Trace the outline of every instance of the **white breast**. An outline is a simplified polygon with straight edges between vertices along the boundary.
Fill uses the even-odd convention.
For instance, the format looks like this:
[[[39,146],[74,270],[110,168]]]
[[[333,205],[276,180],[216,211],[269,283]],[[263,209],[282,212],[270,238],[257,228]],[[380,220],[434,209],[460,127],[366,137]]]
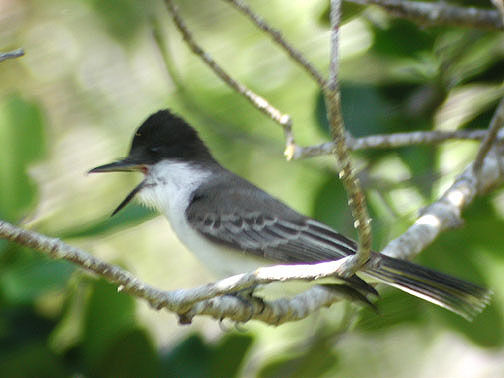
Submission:
[[[262,259],[212,243],[201,235],[190,226],[186,219],[185,212],[191,198],[191,195],[212,173],[190,165],[187,163],[165,160],[152,167],[146,179],[146,184],[139,194],[140,199],[146,204],[153,207],[166,216],[179,239],[202,263],[221,278],[236,274],[252,271],[258,267],[271,264]]]

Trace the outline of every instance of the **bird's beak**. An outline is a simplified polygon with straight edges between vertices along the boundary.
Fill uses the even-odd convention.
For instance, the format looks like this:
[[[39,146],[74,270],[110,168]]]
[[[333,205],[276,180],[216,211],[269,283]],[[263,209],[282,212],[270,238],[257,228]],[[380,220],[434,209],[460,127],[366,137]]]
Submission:
[[[128,157],[118,161],[93,168],[88,173],[116,172],[124,172],[141,171],[145,171],[145,165],[139,163]]]
[[[146,174],[147,170],[146,165],[139,163],[128,157],[118,161],[93,168],[88,173],[116,172],[127,172],[140,171]],[[130,202],[139,191],[143,188],[145,184],[145,179],[140,184],[135,187],[126,197],[113,212],[111,216],[113,216],[116,214]]]

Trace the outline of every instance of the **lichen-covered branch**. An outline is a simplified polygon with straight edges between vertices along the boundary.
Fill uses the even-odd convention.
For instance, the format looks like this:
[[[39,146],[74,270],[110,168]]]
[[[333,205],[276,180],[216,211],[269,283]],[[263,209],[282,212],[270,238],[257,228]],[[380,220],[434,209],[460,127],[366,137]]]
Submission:
[[[435,145],[450,140],[481,140],[488,134],[487,130],[478,130],[433,131],[422,131],[399,133],[373,135],[359,138],[354,138],[347,135],[347,146],[352,151],[368,149],[379,149],[396,148],[414,145]],[[303,147],[296,145],[293,147],[291,159],[299,159],[327,155],[331,154],[335,147],[334,142],[329,142],[318,145]]]
[[[395,16],[407,19],[418,23],[437,26],[448,25],[466,27],[471,27],[481,29],[504,29],[504,23],[498,11],[471,7],[464,7],[450,4],[444,1],[436,2],[427,2],[400,0],[345,0],[345,1],[362,5],[377,5]]]
[[[349,198],[348,202],[351,209],[355,226],[358,232],[359,247],[357,252],[342,268],[340,274],[344,276],[351,275],[357,270],[369,259],[371,247],[371,231],[370,220],[367,209],[365,197],[360,186],[359,181],[353,169],[351,160],[350,151],[346,144],[346,132],[342,115],[340,94],[338,77],[339,73],[339,33],[341,13],[341,0],[331,0],[330,4],[331,6],[330,16],[331,22],[331,43],[330,66],[329,77],[327,85],[323,88],[330,127],[332,140],[334,144],[332,152],[336,155],[339,172],[339,176],[344,186]]]
[[[230,277],[220,281],[192,289],[165,291],[152,287],[118,266],[106,263],[82,250],[67,244],[56,238],[51,238],[33,231],[22,229],[0,219],[0,238],[28,247],[43,253],[51,258],[66,260],[117,285],[119,290],[146,300],[153,308],[160,309],[164,308],[179,315],[181,322],[186,323],[196,315],[208,315],[218,320],[225,318],[238,322],[245,322],[252,319],[256,319],[268,324],[276,325],[304,318],[321,307],[327,307],[343,298],[337,293],[315,287],[291,299],[281,299],[274,301],[257,303],[225,295],[262,284],[280,281],[299,280],[310,280],[332,276],[340,267],[343,260],[312,265],[283,265],[261,268],[253,272]]]

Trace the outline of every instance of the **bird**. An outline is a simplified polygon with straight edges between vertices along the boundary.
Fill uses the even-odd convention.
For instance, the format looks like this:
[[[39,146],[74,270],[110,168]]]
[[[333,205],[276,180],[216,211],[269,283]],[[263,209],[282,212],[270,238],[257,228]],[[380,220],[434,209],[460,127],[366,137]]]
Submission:
[[[179,240],[211,271],[221,278],[237,274],[253,271],[259,267],[281,264],[310,264],[337,260],[356,254],[358,244],[325,224],[298,212],[245,179],[223,167],[213,156],[194,128],[182,118],[168,109],[163,109],[149,116],[135,132],[128,155],[114,162],[93,168],[88,173],[119,172],[142,172],[144,178],[117,207],[111,215],[117,214],[137,195],[142,203],[155,209],[166,217]],[[346,298],[374,306],[368,297],[378,295],[377,289],[367,281],[383,283],[445,308],[469,320],[473,319],[489,303],[491,292],[485,288],[414,263],[384,255],[372,251],[369,258],[356,274],[349,277],[336,277],[330,282],[323,285],[328,290],[336,290]]]

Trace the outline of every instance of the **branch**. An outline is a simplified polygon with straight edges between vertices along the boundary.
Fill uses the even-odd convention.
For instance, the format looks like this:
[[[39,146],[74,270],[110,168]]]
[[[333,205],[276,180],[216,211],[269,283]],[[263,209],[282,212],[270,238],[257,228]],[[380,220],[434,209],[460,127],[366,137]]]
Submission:
[[[331,68],[328,82],[320,81],[325,84],[323,87],[329,111],[329,118],[333,135],[333,140],[338,141],[335,151],[341,165],[340,176],[350,197],[349,201],[355,221],[355,225],[358,230],[359,238],[359,249],[357,254],[348,259],[340,272],[344,276],[351,275],[367,261],[369,257],[371,244],[371,234],[369,218],[365,202],[365,198],[360,187],[357,179],[352,170],[349,152],[345,144],[343,121],[341,117],[340,95],[338,84],[338,36],[340,12],[340,0],[337,5],[332,7],[336,12],[337,17],[332,17],[333,21]],[[292,123],[289,116],[281,113],[270,105],[264,98],[260,97],[226,73],[195,41],[171,0],[164,1],[177,27],[182,34],[184,39],[193,52],[201,58],[217,75],[233,89],[244,96],[255,106],[283,127],[286,140],[286,148],[285,153],[288,158],[294,145],[294,137],[292,131]],[[277,42],[282,43],[279,33],[268,27],[256,16],[253,20],[271,33],[277,36]],[[253,15],[246,6],[235,2],[234,4],[249,15]],[[303,58],[300,53],[296,52],[297,59]],[[286,49],[292,53],[293,50]]]
[[[79,249],[66,244],[58,239],[48,237],[32,231],[25,230],[0,220],[0,237],[36,250],[54,259],[62,259],[73,263],[118,285],[118,289],[145,300],[155,309],[165,308],[177,314],[181,323],[188,324],[195,315],[209,315],[216,319],[228,318],[237,322],[245,322],[254,318],[270,325],[276,325],[305,318],[313,312],[345,298],[343,294],[317,286],[290,299],[283,298],[275,301],[245,301],[239,297],[227,295],[263,284],[296,280],[304,280],[311,281],[339,274],[353,256],[335,261],[316,264],[298,265],[282,265],[260,268],[253,272],[234,276],[217,282],[192,289],[169,291],[163,291],[146,284],[130,273],[118,267],[104,262]],[[427,246],[443,231],[461,223],[461,210],[470,204],[476,195],[484,192],[504,181],[504,144],[494,142],[489,152],[483,156],[483,162],[477,175],[471,164],[437,202],[431,205],[407,232],[391,242],[382,252],[396,258],[411,259]],[[490,129],[498,128],[504,122],[502,100],[490,124]],[[497,141],[504,140],[504,130],[500,130]]]
[[[368,5],[373,4],[379,6],[388,12],[398,17],[404,18],[418,23],[430,25],[449,25],[482,29],[504,29],[504,24],[499,12],[493,10],[489,10],[471,7],[464,7],[451,5],[446,2],[434,2],[432,3],[426,2],[399,0],[345,0],[345,1],[362,5]]]
[[[354,138],[347,135],[347,147],[353,151],[367,149],[378,149],[395,148],[414,145],[432,145],[439,144],[448,140],[482,140],[487,135],[488,130],[474,130],[438,131],[422,131],[399,133],[373,135],[359,138]],[[291,158],[298,159],[327,155],[331,154],[335,147],[335,143],[331,142],[327,142],[319,145],[304,147],[294,145],[292,152]]]
[[[305,265],[283,265],[260,268],[253,272],[234,276],[217,282],[201,286],[193,289],[168,291],[160,290],[145,283],[130,273],[117,266],[106,263],[80,249],[71,246],[58,239],[48,237],[38,233],[20,228],[0,219],[0,237],[35,250],[53,259],[66,260],[113,283],[118,285],[118,291],[123,291],[146,301],[157,310],[164,308],[179,315],[180,323],[190,323],[193,316],[200,315],[208,315],[218,320],[225,318],[238,322],[245,322],[254,318],[270,325],[276,325],[305,318],[313,312],[323,307],[327,307],[345,297],[332,290],[315,287],[290,299],[282,299],[257,303],[253,301],[245,302],[242,298],[226,295],[262,284],[280,281],[301,280],[312,280],[332,276],[340,269],[345,259],[325,263]]]
[[[359,181],[353,170],[350,155],[350,151],[346,144],[346,133],[342,116],[340,94],[338,78],[339,64],[338,47],[339,49],[339,31],[341,11],[341,0],[331,0],[331,9],[330,13],[331,23],[331,44],[330,67],[328,84],[323,88],[331,132],[331,136],[334,143],[332,151],[337,157],[339,168],[339,176],[344,186],[349,198],[349,204],[352,211],[355,226],[358,232],[359,246],[357,253],[343,266],[340,275],[345,276],[351,275],[357,270],[369,259],[371,246],[371,226],[364,195],[360,186]]]
[[[318,71],[303,55],[303,54],[284,39],[280,31],[272,27],[261,17],[252,11],[245,3],[240,0],[225,0],[249,18],[255,25],[266,33],[270,35],[274,42],[276,42],[294,61],[300,65],[308,72],[321,88],[327,87],[328,83]],[[284,128],[285,142],[286,147],[284,153],[287,160],[291,160],[297,145],[296,146],[291,124]]]
[[[461,215],[462,210],[472,202],[475,196],[486,192],[493,187],[501,184],[504,180],[504,148],[502,142],[504,138],[504,133],[502,129],[497,136],[498,143],[494,143],[487,153],[479,154],[475,161],[468,166],[456,179],[450,188],[434,203],[425,209],[422,214],[410,228],[399,237],[391,241],[382,252],[390,256],[402,259],[412,259],[429,245],[442,231],[459,226],[463,221]],[[504,121],[502,100],[493,117],[490,128],[492,130],[500,128]],[[474,169],[479,160],[479,155],[482,160],[478,169]]]
[[[206,52],[197,44],[180,15],[177,9],[174,5],[171,0],[165,0],[166,5],[176,26],[183,36],[183,38],[194,54],[198,55],[215,73],[221,79],[233,89],[243,96],[257,108],[277,123],[283,127],[286,134],[290,134],[292,122],[290,116],[281,112],[270,104],[266,99],[258,95],[241,83],[234,79]]]
[[[20,57],[24,55],[24,50],[21,48],[9,52],[3,53],[0,52],[0,62],[1,62],[8,59],[12,59]]]
[[[504,21],[504,1],[502,0],[491,0],[494,5],[497,9],[500,15],[501,19],[501,21]]]
[[[256,26],[271,36],[274,41],[285,50],[290,57],[297,63],[301,65],[312,77],[317,82],[320,87],[326,86],[326,81],[313,65],[306,59],[300,51],[296,49],[284,39],[280,31],[267,24],[264,19],[252,11],[245,3],[240,0],[225,0],[231,4],[250,19]]]
[[[499,103],[491,121],[488,132],[484,139],[482,141],[473,165],[474,174],[477,175],[481,169],[482,164],[485,157],[494,143],[497,136],[499,130],[504,124],[504,96]]]

